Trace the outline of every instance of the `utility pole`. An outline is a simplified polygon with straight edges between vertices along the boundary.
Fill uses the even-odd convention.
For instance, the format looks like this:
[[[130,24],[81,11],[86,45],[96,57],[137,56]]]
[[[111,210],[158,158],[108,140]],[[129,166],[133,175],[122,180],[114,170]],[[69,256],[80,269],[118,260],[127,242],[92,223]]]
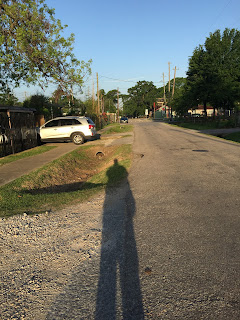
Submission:
[[[95,110],[94,103],[95,105],[94,92],[94,80],[92,75],[92,108],[93,112],[95,111],[94,108]]]
[[[164,98],[163,96],[164,100],[165,112],[165,117],[166,115],[166,97],[165,86],[164,73],[163,71],[163,82],[164,94]]]
[[[173,85],[172,96],[173,98],[175,86],[176,70],[176,66],[175,65],[174,72],[174,78]]]
[[[168,90],[170,94],[170,64],[172,63],[168,62],[169,70],[169,83]]]
[[[117,123],[119,120],[119,88],[117,88]]]
[[[100,107],[99,92],[99,88],[98,77],[98,73],[96,73],[97,79],[97,103],[98,101],[97,108],[97,115],[99,116],[100,111]]]
[[[164,104],[166,104],[166,97],[165,90],[165,86],[164,73],[163,74],[163,80],[164,94]]]

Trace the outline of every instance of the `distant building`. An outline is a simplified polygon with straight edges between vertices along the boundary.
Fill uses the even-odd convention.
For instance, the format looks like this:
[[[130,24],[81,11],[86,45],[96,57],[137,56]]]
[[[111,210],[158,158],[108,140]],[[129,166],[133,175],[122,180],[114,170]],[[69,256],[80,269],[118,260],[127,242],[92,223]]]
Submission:
[[[192,115],[196,115],[203,116],[205,115],[204,111],[204,107],[203,105],[199,105],[195,107],[188,110],[188,113]],[[212,106],[208,106],[206,107],[207,115],[208,117],[213,116],[214,112],[214,108]],[[215,115],[219,114],[218,113],[216,109],[215,110]]]

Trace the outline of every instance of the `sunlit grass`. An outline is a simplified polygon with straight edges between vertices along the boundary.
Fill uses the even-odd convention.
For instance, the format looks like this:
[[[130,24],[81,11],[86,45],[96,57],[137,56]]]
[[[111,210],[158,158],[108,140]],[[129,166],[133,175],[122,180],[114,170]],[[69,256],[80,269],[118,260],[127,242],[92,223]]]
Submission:
[[[106,127],[106,128],[102,134],[121,133],[130,132],[133,130],[133,126],[132,125],[124,124],[120,124],[116,123],[111,125],[110,125]]]
[[[56,146],[51,146],[43,145],[25,151],[14,154],[9,155],[4,157],[0,159],[0,166],[1,166],[8,163],[14,162],[14,161],[22,159],[36,155],[44,153],[54,148],[56,148]]]
[[[69,153],[56,160],[55,160],[27,175],[23,176],[8,184],[0,187],[0,216],[5,217],[23,213],[32,214],[44,212],[70,204],[71,205],[76,202],[80,202],[87,199],[108,186],[117,183],[125,177],[131,164],[132,153],[131,152],[131,145],[113,146],[110,152],[107,148],[108,154],[101,158],[96,157],[96,148],[101,149],[101,146],[84,146]],[[117,165],[113,162],[117,158]],[[86,177],[83,179],[77,180],[80,177]]]

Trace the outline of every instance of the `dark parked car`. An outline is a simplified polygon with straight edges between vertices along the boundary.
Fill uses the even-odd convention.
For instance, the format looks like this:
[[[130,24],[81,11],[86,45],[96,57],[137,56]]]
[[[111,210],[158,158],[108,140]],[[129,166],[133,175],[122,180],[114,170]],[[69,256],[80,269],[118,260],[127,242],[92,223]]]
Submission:
[[[128,123],[128,118],[126,117],[121,117],[120,122],[121,123]]]

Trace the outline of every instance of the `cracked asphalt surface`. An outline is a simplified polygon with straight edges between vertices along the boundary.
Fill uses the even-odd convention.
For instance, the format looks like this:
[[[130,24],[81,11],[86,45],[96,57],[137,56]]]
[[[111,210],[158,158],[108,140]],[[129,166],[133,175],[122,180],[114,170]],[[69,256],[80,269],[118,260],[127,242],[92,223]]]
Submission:
[[[240,208],[239,184],[240,180],[240,145],[192,131],[174,127],[161,123],[143,121],[134,121],[133,164],[127,179],[117,188],[107,188],[106,192],[85,203],[66,208],[62,211],[36,217],[16,217],[1,221],[1,240],[5,247],[1,254],[2,260],[1,265],[4,294],[0,301],[0,314],[2,319],[160,319],[240,319]]]

